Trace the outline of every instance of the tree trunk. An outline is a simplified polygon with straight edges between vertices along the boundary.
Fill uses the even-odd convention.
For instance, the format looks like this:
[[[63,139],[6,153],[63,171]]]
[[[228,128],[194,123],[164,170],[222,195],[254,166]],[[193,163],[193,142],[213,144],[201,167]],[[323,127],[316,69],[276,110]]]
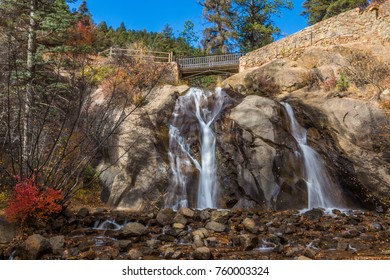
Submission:
[[[26,89],[24,98],[23,115],[23,129],[22,150],[22,154],[21,175],[26,177],[28,171],[28,167],[29,151],[28,152],[29,144],[29,128],[31,109],[31,101],[33,89],[32,83],[34,78],[35,70],[35,65],[36,39],[36,30],[37,24],[35,19],[37,7],[37,0],[30,0],[29,28],[28,33],[27,58],[27,78]]]

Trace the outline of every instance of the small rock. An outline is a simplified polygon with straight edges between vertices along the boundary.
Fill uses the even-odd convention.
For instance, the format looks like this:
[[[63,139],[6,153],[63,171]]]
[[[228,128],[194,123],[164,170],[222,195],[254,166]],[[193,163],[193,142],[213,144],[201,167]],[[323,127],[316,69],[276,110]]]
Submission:
[[[141,260],[143,256],[141,252],[137,249],[131,249],[128,253],[128,257],[132,260]]]
[[[236,236],[229,236],[229,239],[233,247],[234,246],[236,247],[241,246],[241,242],[240,237]]]
[[[64,229],[67,222],[68,221],[64,218],[66,217],[61,216],[59,217],[53,221],[52,226],[53,230],[61,231],[61,233],[63,229]]]
[[[118,245],[120,251],[122,252],[126,252],[130,249],[132,245],[132,241],[130,240],[119,240]]]
[[[380,254],[385,255],[390,255],[390,250],[384,250],[383,252],[382,250]]]
[[[306,256],[300,255],[302,256],[300,256],[295,259],[300,260],[312,260],[312,259]]]
[[[315,257],[317,253],[314,249],[308,247],[304,250],[303,254],[304,256],[309,258],[311,259],[315,259]]]
[[[164,256],[165,259],[171,258],[174,254],[175,252],[176,251],[172,248],[170,247],[166,249],[163,256]]]
[[[49,241],[51,245],[54,254],[55,253],[62,253],[62,249],[64,248],[65,240],[64,236],[62,235],[58,235],[60,236],[55,236],[50,238]]]
[[[179,211],[179,213],[183,215],[184,217],[193,218],[195,214],[195,213],[192,209],[188,208],[180,208]]]
[[[210,222],[206,224],[206,229],[212,230],[216,232],[221,232],[225,231],[226,227],[224,226],[226,225],[213,221]]]
[[[342,251],[346,251],[348,249],[349,243],[349,242],[343,239],[339,239],[337,245],[337,250]]]
[[[381,224],[377,222],[374,222],[369,225],[369,230],[374,231],[379,231],[383,229],[382,225]]]
[[[301,255],[305,248],[303,246],[299,245],[298,246],[290,247],[288,247],[285,253],[285,254],[287,257],[291,257],[299,255]]]
[[[205,246],[204,242],[199,235],[195,235],[193,239],[193,242],[192,247],[194,248],[203,247]]]
[[[71,216],[73,217],[69,217],[67,220],[67,224],[70,225],[78,224],[76,223],[80,220],[74,216]]]
[[[72,218],[74,217],[74,213],[68,208],[65,208],[62,213],[65,218],[70,219],[68,218]]]
[[[178,229],[183,230],[185,227],[185,225],[181,223],[174,223],[172,226],[173,229]]]
[[[179,214],[178,214],[174,217],[173,222],[174,223],[179,223],[185,225],[188,223],[187,219],[183,216],[185,215]]]
[[[84,260],[93,260],[98,258],[97,254],[98,253],[92,250],[88,250],[88,251],[83,252],[77,257]]]
[[[193,258],[199,260],[207,260],[211,259],[212,256],[209,248],[205,247],[199,247],[201,248],[197,248],[193,253]]]
[[[95,246],[95,242],[91,240],[86,240],[81,242],[80,242],[78,246],[79,251],[84,252],[88,251],[89,250],[93,247]]]
[[[209,235],[209,233],[207,229],[203,228],[200,228],[192,232],[192,236],[195,237],[193,236],[199,235],[199,237],[203,239],[203,238],[207,238]]]
[[[216,247],[218,243],[217,240],[217,238],[215,237],[208,237],[205,241],[207,242],[208,246],[212,247]]]
[[[109,259],[116,259],[119,255],[120,252],[119,252],[118,248],[113,247],[109,247],[106,251],[110,256],[111,258]]]
[[[317,209],[312,209],[304,213],[303,216],[310,220],[314,222],[319,222],[319,221],[324,214],[322,209],[316,208]]]
[[[38,234],[34,234],[30,236],[29,236],[25,242],[24,245],[26,252],[26,258],[29,259],[35,260],[40,258],[45,254],[51,253],[52,252],[52,248],[50,242],[42,236]]]
[[[167,234],[160,234],[157,238],[157,240],[164,242],[173,242],[175,241],[175,237]]]
[[[359,231],[355,230],[351,229],[353,230],[348,230],[341,232],[340,236],[344,238],[353,238],[358,237],[361,233]]]
[[[297,230],[295,226],[291,225],[287,225],[284,229],[284,233],[287,234],[292,234],[297,232]]]
[[[256,225],[255,221],[253,219],[249,218],[245,218],[242,223],[245,229],[250,232],[256,234],[258,231],[258,227]]]
[[[244,250],[247,251],[254,249],[258,245],[258,241],[259,241],[257,236],[253,234],[244,234],[240,236],[240,242],[243,247]]]
[[[182,231],[183,233],[183,229],[173,228],[171,228],[167,230],[166,229],[165,234],[170,235],[174,237],[180,236],[179,235]]]
[[[65,259],[70,259],[78,255],[79,254],[79,250],[76,248],[68,248],[70,249],[65,249],[62,255],[62,258]]]
[[[181,257],[182,253],[180,250],[176,250],[172,256],[172,259],[179,259]]]
[[[149,247],[142,247],[140,250],[143,255],[144,256],[148,256],[153,255],[156,251],[153,249]]]
[[[200,217],[201,221],[205,221],[209,219],[210,219],[211,216],[210,211],[211,210],[205,209],[207,210],[202,210],[200,213]]]
[[[228,222],[230,215],[230,211],[228,210],[213,210],[211,213],[211,215],[210,220],[216,222],[223,224],[226,224]]]
[[[163,226],[171,224],[175,215],[174,211],[171,209],[164,209],[160,210],[156,217],[156,221],[157,220],[159,224],[163,225]]]
[[[129,223],[124,226],[121,230],[120,232],[120,236],[125,238],[130,237],[135,237],[139,236],[146,235],[148,232],[147,228],[143,225],[139,223],[135,222],[133,223]]]
[[[156,249],[161,243],[161,241],[156,239],[150,239],[152,240],[147,240],[146,242],[147,246],[153,249]]]
[[[89,209],[88,209],[84,207],[82,208],[77,212],[77,216],[83,218],[87,217],[88,216],[90,212],[89,213]]]

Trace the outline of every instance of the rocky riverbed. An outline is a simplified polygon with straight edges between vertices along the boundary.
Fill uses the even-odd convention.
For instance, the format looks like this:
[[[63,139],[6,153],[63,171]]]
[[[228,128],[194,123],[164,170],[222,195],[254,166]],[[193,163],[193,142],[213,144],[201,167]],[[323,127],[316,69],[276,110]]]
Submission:
[[[35,228],[20,234],[7,243],[0,244],[0,259],[185,259],[301,259],[390,259],[390,213],[368,212],[359,210],[349,211],[334,210],[330,212],[317,209],[301,212],[291,210],[282,212],[264,211],[195,210],[183,208],[176,212],[166,209],[153,213],[111,212],[102,208],[93,211],[83,208],[76,213],[66,211],[54,220],[43,223]],[[1,235],[5,236],[13,228],[0,226]]]

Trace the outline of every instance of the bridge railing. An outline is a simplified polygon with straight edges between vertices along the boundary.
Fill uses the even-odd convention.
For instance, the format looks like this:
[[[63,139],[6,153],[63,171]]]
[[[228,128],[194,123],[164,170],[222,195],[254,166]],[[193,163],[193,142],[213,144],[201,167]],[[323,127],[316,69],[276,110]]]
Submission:
[[[205,56],[199,57],[195,57],[179,58],[177,61],[179,66],[181,70],[192,69],[200,69],[220,67],[227,66],[234,66],[239,65],[239,60],[242,55],[241,53],[229,53],[231,54],[215,55]]]
[[[173,53],[171,52],[161,52],[153,51],[135,50],[133,49],[115,48],[112,47],[110,48],[98,53],[101,56],[113,57],[116,56],[125,56],[149,60],[156,62],[168,63],[173,61]]]

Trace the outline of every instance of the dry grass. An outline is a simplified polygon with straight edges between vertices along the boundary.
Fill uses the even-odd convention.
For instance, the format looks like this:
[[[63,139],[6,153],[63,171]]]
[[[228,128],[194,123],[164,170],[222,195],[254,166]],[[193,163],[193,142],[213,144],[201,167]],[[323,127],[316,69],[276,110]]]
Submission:
[[[389,115],[390,113],[390,100],[381,100],[379,104],[380,108],[386,111],[388,111]]]
[[[381,61],[376,58],[371,52],[365,51],[360,51],[356,50],[351,54],[347,57],[345,66],[342,69],[342,73],[344,73],[347,79],[358,87],[361,88],[368,84],[375,85],[379,89],[385,88],[390,75],[390,68],[387,63]]]

